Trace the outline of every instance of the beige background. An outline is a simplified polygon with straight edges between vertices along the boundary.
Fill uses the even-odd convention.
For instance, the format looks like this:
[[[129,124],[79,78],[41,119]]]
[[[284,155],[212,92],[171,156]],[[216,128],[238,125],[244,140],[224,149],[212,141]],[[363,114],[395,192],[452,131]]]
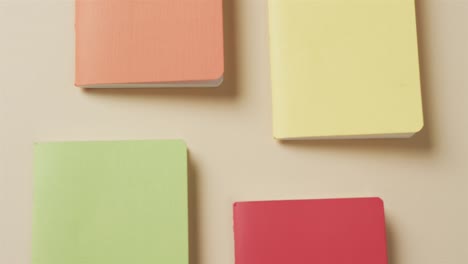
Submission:
[[[73,87],[74,63],[73,1],[0,0],[0,252],[0,264],[30,264],[32,185],[32,142],[37,141],[184,138],[190,149],[192,257],[193,264],[234,264],[231,203],[238,200],[309,198],[363,196],[381,196],[385,201],[388,225],[390,264],[413,264],[468,263],[468,46],[468,0],[419,0],[417,4],[426,126],[423,132],[409,140],[375,140],[277,143],[271,136],[271,96],[269,79],[266,0],[225,0],[226,57],[226,82],[218,89],[186,90],[100,90],[86,91]]]

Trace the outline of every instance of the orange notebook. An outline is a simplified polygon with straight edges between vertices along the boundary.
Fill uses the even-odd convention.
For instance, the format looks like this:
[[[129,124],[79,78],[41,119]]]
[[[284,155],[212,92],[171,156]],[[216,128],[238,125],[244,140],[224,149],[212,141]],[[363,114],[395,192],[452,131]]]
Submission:
[[[222,0],[76,0],[76,23],[75,27],[76,37],[76,74],[75,85],[85,88],[180,87],[217,86],[223,81],[224,66]]]

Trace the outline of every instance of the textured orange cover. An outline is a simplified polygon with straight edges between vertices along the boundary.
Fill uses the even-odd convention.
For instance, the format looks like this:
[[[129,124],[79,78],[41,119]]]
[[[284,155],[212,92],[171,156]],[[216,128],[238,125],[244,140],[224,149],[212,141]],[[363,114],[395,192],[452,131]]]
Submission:
[[[76,74],[75,85],[82,86],[100,84],[157,83],[190,82],[213,80],[219,79],[224,74],[223,33],[222,0],[76,0]]]

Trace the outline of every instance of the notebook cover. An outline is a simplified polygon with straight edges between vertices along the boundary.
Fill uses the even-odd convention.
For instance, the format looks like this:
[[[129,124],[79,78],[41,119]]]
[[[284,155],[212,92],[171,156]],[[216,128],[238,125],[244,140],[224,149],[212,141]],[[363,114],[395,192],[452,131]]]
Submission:
[[[188,264],[187,150],[183,142],[176,140],[164,141],[81,142],[55,143],[39,143],[34,146],[35,166],[34,170],[35,176],[32,258],[32,264],[121,264],[136,263],[143,264],[166,263]]]
[[[332,137],[361,135],[412,134],[419,131],[423,127],[423,123],[415,10],[415,0],[269,0],[271,72],[273,95],[273,118],[274,136],[280,139],[318,137]]]
[[[76,76],[75,85],[80,86],[102,84],[157,83],[190,82],[212,80],[216,80],[223,76],[224,69],[222,0],[75,0],[76,16]]]
[[[383,202],[378,198],[357,198],[349,199],[304,200],[290,201],[246,202],[234,203],[235,260],[235,264],[257,264],[261,263],[276,264],[307,264],[311,263],[330,264],[387,264],[385,224]]]

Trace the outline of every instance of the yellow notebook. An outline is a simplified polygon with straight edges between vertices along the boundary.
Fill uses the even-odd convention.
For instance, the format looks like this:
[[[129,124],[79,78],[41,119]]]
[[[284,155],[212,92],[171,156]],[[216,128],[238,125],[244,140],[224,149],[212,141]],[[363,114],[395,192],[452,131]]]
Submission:
[[[422,130],[423,120],[414,0],[269,0],[271,69],[273,98],[273,123],[274,137],[280,139],[351,138],[408,137]]]

